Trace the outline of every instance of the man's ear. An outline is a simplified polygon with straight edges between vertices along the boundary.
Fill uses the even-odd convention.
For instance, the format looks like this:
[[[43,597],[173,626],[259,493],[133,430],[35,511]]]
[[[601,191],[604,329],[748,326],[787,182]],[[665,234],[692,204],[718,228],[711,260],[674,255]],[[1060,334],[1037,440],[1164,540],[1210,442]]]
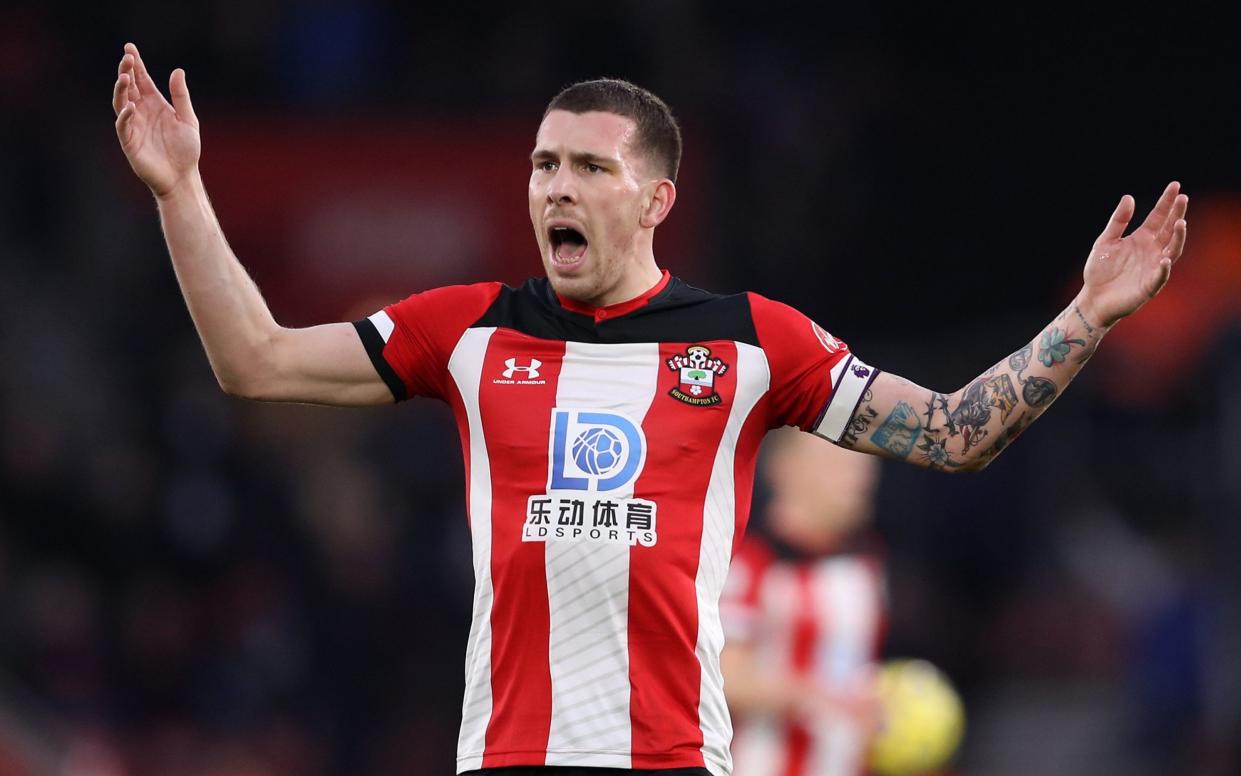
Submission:
[[[670,179],[664,178],[654,183],[649,199],[645,202],[643,210],[640,216],[640,225],[645,228],[653,228],[659,225],[666,219],[676,200],[676,190],[675,185]]]

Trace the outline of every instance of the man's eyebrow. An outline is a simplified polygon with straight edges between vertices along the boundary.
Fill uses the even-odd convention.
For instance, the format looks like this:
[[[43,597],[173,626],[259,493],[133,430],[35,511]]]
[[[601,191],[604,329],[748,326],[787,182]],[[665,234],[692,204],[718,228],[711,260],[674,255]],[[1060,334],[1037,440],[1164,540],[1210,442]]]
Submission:
[[[603,155],[587,152],[570,152],[568,155],[571,161],[577,164],[596,164],[602,166],[617,167],[621,164],[619,159]],[[531,160],[536,162],[560,159],[559,155],[551,150],[536,148],[531,155]]]

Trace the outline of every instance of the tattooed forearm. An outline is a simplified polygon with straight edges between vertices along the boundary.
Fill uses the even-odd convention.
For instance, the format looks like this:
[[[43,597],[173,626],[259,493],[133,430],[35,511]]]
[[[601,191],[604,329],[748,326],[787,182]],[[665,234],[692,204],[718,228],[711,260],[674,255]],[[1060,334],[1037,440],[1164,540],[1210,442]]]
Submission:
[[[1104,332],[1088,322],[1074,302],[1032,341],[1010,355],[993,376],[980,378],[961,392],[962,400],[956,412],[966,414],[973,406],[973,437],[967,436],[962,442],[961,455],[971,454],[969,464],[984,466],[1001,452],[1055,400],[1096,348]],[[985,399],[988,410],[999,409],[998,424],[979,409]],[[986,435],[992,442],[983,449],[970,450]],[[1021,402],[1028,408],[1011,417]],[[1013,389],[1013,382],[1020,387],[1020,402]],[[1077,357],[1069,358],[1076,351]]]
[[[967,386],[949,395],[929,390],[894,375],[880,374],[865,392],[839,443],[846,447],[905,460],[943,471],[975,471],[985,467],[1057,399],[1101,340],[1107,328],[1090,325],[1075,304],[1067,308],[1030,341],[971,381]]]

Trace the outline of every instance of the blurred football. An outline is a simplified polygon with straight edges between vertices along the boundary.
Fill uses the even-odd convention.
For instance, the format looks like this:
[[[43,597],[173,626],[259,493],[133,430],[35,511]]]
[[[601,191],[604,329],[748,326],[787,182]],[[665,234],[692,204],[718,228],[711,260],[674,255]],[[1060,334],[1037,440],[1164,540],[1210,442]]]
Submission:
[[[912,776],[931,772],[945,765],[957,750],[964,733],[964,710],[960,697],[945,675],[926,660],[901,659],[884,662],[877,673],[877,689],[883,718],[870,750],[870,768],[881,776]]]

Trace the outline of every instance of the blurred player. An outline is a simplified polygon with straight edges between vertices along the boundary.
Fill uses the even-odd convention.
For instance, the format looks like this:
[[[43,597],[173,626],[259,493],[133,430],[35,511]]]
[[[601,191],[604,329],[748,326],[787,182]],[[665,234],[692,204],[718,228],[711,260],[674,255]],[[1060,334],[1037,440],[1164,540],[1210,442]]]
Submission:
[[[752,293],[721,296],[697,289],[659,269],[653,235],[674,208],[681,143],[679,126],[661,99],[627,82],[607,79],[573,84],[551,100],[533,138],[527,204],[545,275],[515,289],[492,282],[424,290],[359,321],[293,329],[279,325],[226,241],[198,169],[202,139],[183,70],[173,70],[166,100],[132,44],[125,46],[112,96],[119,142],[132,168],[153,192],[178,282],[217,379],[226,392],[251,399],[343,405],[385,404],[419,394],[448,402],[458,422],[468,478],[467,490],[476,582],[457,770],[596,767],[729,775],[731,730],[718,663],[724,640],[718,609],[735,538],[744,530],[757,447],[768,429],[792,425],[858,450],[946,470],[980,470],[1066,387],[1110,326],[1142,305],[1164,285],[1185,241],[1187,199],[1172,182],[1139,229],[1125,237],[1135,202],[1125,195],[1086,259],[1083,289],[1068,307],[1031,341],[957,392],[941,394],[866,365],[843,343],[796,310]],[[959,224],[947,224],[933,237],[935,252],[913,243],[910,251],[950,258]]]
[[[886,616],[880,547],[869,529],[879,468],[877,459],[841,449],[813,436],[785,428],[769,435],[760,464],[770,491],[764,532],[751,532],[735,557],[721,607],[727,642],[721,659],[726,695],[736,723],[733,751],[736,776],[859,776],[864,770],[868,742],[880,714],[871,681]]]

